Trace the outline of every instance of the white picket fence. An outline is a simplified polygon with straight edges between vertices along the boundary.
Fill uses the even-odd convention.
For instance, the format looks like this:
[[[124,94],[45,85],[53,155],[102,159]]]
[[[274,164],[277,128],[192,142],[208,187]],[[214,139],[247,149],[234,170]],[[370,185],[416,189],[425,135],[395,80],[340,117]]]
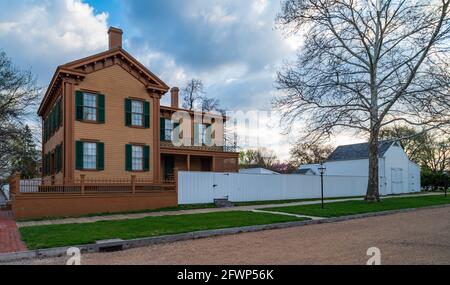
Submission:
[[[178,174],[178,204],[187,204],[210,203],[215,199],[227,197],[231,201],[236,202],[277,200],[300,199],[317,198],[321,197],[321,189],[320,176],[294,175],[247,174],[233,173],[191,172],[180,171]],[[367,177],[355,176],[324,176],[324,197],[338,197],[361,196],[365,195],[367,188]]]

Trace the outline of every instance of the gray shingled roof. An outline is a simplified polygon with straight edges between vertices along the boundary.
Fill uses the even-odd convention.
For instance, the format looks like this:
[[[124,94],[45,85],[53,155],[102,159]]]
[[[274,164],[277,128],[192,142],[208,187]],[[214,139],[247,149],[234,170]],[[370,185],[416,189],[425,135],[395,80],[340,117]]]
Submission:
[[[353,160],[360,159],[367,159],[369,151],[368,143],[359,143],[361,144],[356,144],[340,146],[335,149],[333,153],[331,153],[327,159],[327,161]],[[379,153],[379,157],[382,157],[389,148],[395,141],[389,140],[387,141],[380,141],[378,147]]]
[[[309,171],[311,170],[312,172],[312,169],[310,168],[306,168],[302,169],[299,169],[294,172],[296,174],[305,174]]]

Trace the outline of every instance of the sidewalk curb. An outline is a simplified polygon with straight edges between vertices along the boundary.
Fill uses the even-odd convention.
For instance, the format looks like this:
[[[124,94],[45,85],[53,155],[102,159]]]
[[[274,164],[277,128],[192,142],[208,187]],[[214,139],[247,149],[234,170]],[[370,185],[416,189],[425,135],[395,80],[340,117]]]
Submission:
[[[111,246],[122,246],[123,250],[133,248],[142,247],[150,245],[195,239],[242,233],[256,232],[266,230],[281,229],[309,225],[332,223],[363,218],[373,217],[431,209],[444,208],[450,207],[450,204],[427,207],[404,209],[354,215],[330,218],[326,218],[318,220],[311,220],[260,225],[220,229],[191,232],[178,234],[128,240],[120,241],[115,241],[98,244],[91,244],[75,246],[69,246],[45,249],[41,249],[19,252],[0,254],[0,263],[29,259],[56,257],[66,255],[67,249],[72,247],[76,247],[80,249],[81,253],[88,253],[99,252],[102,248]]]

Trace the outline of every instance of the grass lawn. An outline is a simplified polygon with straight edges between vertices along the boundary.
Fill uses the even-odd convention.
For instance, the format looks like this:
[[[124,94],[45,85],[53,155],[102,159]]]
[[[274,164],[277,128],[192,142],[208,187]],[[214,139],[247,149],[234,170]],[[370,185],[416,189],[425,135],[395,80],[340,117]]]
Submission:
[[[398,198],[392,198],[382,199],[382,201],[378,203],[369,203],[365,201],[352,201],[327,203],[324,205],[325,209],[321,209],[321,205],[319,204],[283,207],[265,208],[263,210],[282,212],[297,214],[302,214],[311,216],[326,217],[334,217],[358,214],[394,210],[412,208],[417,208],[438,205],[450,204],[450,197],[445,198],[442,194],[438,196],[408,197]]]
[[[19,228],[22,239],[26,244],[29,249],[45,248],[86,244],[93,243],[98,240],[111,239],[113,238],[130,239],[157,236],[205,230],[228,228],[244,226],[268,224],[304,220],[295,217],[262,213],[258,213],[242,211],[234,211],[230,212],[223,212],[200,214],[154,217],[148,217],[140,219],[108,221],[101,221],[93,223],[53,225],[25,227]]]
[[[236,206],[250,206],[257,205],[278,204],[282,204],[300,202],[316,201],[320,201],[320,198],[310,198],[306,199],[300,199],[280,200],[275,200],[259,201],[239,202],[234,202],[232,203]],[[324,198],[324,200],[348,199],[353,198],[363,198],[363,196],[351,196],[347,197],[336,197]]]

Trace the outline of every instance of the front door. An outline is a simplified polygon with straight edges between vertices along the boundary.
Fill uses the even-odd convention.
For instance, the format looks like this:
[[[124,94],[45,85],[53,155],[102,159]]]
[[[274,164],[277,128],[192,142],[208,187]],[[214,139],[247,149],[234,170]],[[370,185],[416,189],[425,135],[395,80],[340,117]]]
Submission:
[[[174,178],[173,176],[174,174],[175,161],[173,156],[165,156],[164,159],[164,179],[166,180],[170,180]]]

